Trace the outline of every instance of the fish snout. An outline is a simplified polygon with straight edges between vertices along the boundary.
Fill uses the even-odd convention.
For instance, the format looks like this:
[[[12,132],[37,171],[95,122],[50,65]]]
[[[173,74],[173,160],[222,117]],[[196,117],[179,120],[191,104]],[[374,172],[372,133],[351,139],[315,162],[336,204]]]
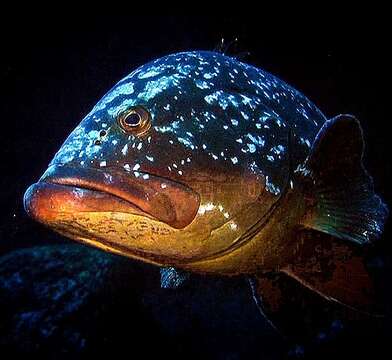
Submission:
[[[25,192],[23,198],[23,202],[24,208],[27,214],[33,218],[36,218],[36,195],[37,189],[36,184],[32,184],[34,185],[29,186],[27,190]]]

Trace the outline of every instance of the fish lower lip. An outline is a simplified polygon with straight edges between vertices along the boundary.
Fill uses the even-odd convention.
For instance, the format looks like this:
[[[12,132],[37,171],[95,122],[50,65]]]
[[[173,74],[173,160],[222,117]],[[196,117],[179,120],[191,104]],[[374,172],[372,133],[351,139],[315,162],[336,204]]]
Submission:
[[[199,205],[199,195],[189,188],[176,182],[156,176],[145,174],[136,177],[132,172],[126,173],[110,169],[102,170],[91,168],[76,168],[60,165],[51,165],[35,186],[35,192],[31,189],[27,190],[25,197],[25,208],[29,208],[29,200],[39,190],[42,199],[51,200],[51,203],[43,201],[43,206],[57,206],[61,205],[71,212],[74,206],[74,210],[91,211],[122,211],[154,218],[176,228],[182,228],[189,224],[195,218]]]
[[[50,223],[56,220],[59,214],[65,214],[83,212],[119,212],[150,217],[152,217],[135,206],[131,203],[110,194],[98,191],[67,185],[62,185],[49,182],[41,181],[30,186],[27,190],[24,197],[24,206],[27,213],[38,221],[45,223]]]

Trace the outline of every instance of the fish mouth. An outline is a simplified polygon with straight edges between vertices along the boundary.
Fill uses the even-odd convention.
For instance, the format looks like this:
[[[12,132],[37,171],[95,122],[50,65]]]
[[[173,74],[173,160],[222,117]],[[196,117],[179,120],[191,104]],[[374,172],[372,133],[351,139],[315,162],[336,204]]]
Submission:
[[[65,165],[51,165],[37,183],[30,186],[24,196],[24,206],[28,214],[40,222],[47,223],[53,222],[59,213],[91,212],[119,212],[142,216],[163,222],[172,227],[178,229],[183,228],[190,224],[196,216],[200,202],[199,195],[187,186],[166,178],[142,172],[129,172],[121,169],[113,168],[98,169],[83,167],[77,168]]]

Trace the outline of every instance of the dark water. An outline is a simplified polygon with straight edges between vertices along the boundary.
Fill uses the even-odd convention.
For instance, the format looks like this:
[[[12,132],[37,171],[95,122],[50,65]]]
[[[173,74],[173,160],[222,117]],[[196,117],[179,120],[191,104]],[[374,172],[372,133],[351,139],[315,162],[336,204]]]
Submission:
[[[377,191],[391,207],[391,175],[389,118],[390,102],[390,56],[387,50],[387,32],[381,25],[364,30],[355,24],[344,23],[344,32],[303,28],[284,29],[274,24],[260,23],[260,19],[229,17],[123,16],[117,17],[63,20],[18,17],[2,24],[1,88],[0,229],[0,310],[0,355],[35,355],[41,358],[68,357],[105,357],[123,354],[129,356],[220,359],[277,358],[305,354],[306,358],[357,357],[375,357],[390,353],[391,320],[364,319],[341,325],[339,317],[332,318],[328,328],[315,332],[314,339],[305,346],[297,336],[286,339],[277,334],[259,314],[244,280],[194,277],[180,290],[160,290],[158,269],[75,245],[28,219],[24,213],[21,200],[26,187],[38,178],[66,136],[111,86],[134,68],[152,59],[171,52],[194,49],[214,49],[222,36],[229,40],[239,36],[239,43],[231,48],[232,55],[249,51],[248,61],[277,75],[307,95],[328,116],[344,113],[355,114],[363,126],[367,145],[365,163],[374,178]],[[391,298],[389,287],[391,271],[390,227],[388,223],[383,237],[372,251],[372,263],[379,287],[388,305]],[[316,319],[325,311],[327,305],[314,298],[311,309]],[[293,312],[287,314],[287,322],[300,329],[305,320]]]

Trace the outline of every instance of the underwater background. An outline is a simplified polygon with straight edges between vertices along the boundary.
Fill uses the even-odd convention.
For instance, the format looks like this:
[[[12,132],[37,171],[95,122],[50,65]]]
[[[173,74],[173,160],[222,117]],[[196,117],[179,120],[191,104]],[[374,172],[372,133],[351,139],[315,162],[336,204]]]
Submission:
[[[384,235],[370,251],[368,262],[383,300],[386,315],[383,319],[363,318],[348,322],[322,300],[303,291],[308,313],[289,309],[284,315],[292,334],[287,339],[278,334],[259,313],[245,280],[192,276],[180,289],[161,289],[159,268],[108,254],[77,244],[54,233],[28,218],[23,209],[22,199],[25,189],[38,178],[69,133],[112,86],[133,69],[153,59],[173,52],[189,50],[214,50],[224,38],[227,44],[238,38],[227,50],[228,55],[241,55],[245,61],[272,73],[302,92],[329,117],[342,113],[354,114],[360,121],[366,138],[365,163],[374,180],[376,189],[390,208],[392,203],[389,117],[390,103],[390,58],[386,28],[381,21],[370,29],[345,21],[336,33],[326,28],[322,32],[310,26],[283,28],[280,24],[263,22],[257,17],[219,16],[149,16],[131,15],[99,17],[93,19],[30,17],[13,17],[1,24],[2,41],[0,63],[1,98],[0,219],[0,358],[35,356],[41,358],[105,358],[112,356],[183,359],[328,358],[347,356],[361,358],[388,356],[391,352],[392,329],[390,317],[391,238],[390,221],[386,225]],[[315,322],[314,334],[301,337],[305,322]],[[327,325],[317,322],[329,312]]]

